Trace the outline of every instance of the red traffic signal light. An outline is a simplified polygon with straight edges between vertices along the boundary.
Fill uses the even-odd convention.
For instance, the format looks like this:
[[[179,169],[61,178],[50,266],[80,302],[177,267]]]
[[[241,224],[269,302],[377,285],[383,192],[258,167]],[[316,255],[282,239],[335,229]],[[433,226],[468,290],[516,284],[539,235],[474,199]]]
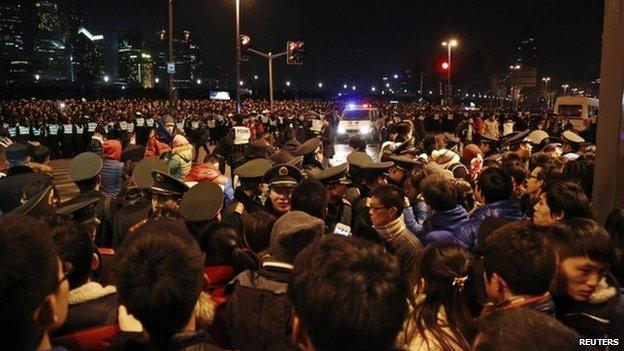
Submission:
[[[241,57],[241,61],[249,61],[248,50],[250,48],[251,40],[250,36],[246,35],[240,35],[240,39]]]
[[[303,65],[304,41],[288,41],[286,45],[286,59],[288,65]]]
[[[448,70],[449,66],[450,65],[446,62],[443,62],[441,66],[442,69],[444,70]]]

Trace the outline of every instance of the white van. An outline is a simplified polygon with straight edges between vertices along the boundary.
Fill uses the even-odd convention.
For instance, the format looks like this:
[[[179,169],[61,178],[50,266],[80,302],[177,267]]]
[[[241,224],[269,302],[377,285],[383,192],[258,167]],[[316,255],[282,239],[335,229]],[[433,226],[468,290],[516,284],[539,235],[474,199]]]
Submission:
[[[375,122],[381,117],[379,109],[371,107],[367,104],[348,104],[342,113],[337,128],[337,136],[341,141],[358,133],[368,137],[368,140],[372,140],[373,135],[376,134]]]
[[[584,131],[590,124],[596,123],[599,112],[599,100],[582,96],[561,96],[556,99],[554,110],[554,113],[558,115],[567,117],[574,129],[580,132]]]

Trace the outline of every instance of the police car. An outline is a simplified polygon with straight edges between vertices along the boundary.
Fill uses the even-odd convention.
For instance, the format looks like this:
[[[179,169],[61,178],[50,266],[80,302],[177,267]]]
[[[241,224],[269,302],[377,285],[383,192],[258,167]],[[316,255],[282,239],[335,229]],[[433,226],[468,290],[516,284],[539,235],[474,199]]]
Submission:
[[[368,141],[373,141],[374,137],[377,133],[375,122],[381,118],[381,113],[378,109],[373,107],[368,104],[357,104],[351,103],[346,106],[341,115],[336,132],[339,141],[344,141],[353,136],[359,134],[366,136]]]

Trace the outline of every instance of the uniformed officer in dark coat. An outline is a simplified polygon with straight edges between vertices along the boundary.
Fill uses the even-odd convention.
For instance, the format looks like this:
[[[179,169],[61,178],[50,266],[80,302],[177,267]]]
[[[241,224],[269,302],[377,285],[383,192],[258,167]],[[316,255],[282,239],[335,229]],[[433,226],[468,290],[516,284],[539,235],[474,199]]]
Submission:
[[[70,158],[75,155],[74,146],[74,141],[75,133],[74,126],[69,118],[61,125],[61,141],[62,157],[66,158]]]
[[[107,220],[105,219],[107,208],[110,204],[110,199],[100,192],[101,181],[100,174],[103,165],[103,161],[99,155],[91,152],[85,152],[78,155],[72,159],[69,165],[68,174],[69,178],[74,182],[79,189],[78,195],[62,204],[60,207],[71,206],[89,199],[97,199],[98,203],[95,207],[95,217],[99,223],[96,227],[95,244],[98,246],[110,247],[112,243],[112,234]]]
[[[259,158],[247,162],[235,169],[234,173],[239,179],[241,185],[235,189],[234,196],[234,200],[224,211],[223,216],[223,220],[233,224],[242,234],[242,216],[252,212],[262,210],[264,205],[260,198],[262,194],[262,180],[265,174],[274,164],[270,160]]]
[[[1,213],[7,213],[19,206],[24,198],[24,191],[37,182],[44,186],[53,185],[53,178],[46,173],[36,172],[27,165],[30,159],[28,148],[26,145],[15,143],[10,145],[4,150],[6,161],[9,166],[6,177],[0,179],[0,209]]]
[[[353,204],[353,219],[356,220],[359,216],[368,217],[368,198],[373,191],[379,186],[387,183],[385,175],[389,169],[395,164],[391,161],[365,164],[360,169],[361,176],[366,188],[360,189],[362,192],[360,196]]]
[[[346,187],[352,182],[347,178],[348,174],[349,166],[347,162],[337,166],[328,168],[315,174],[314,179],[318,180],[324,185],[327,190],[328,196],[328,211],[325,220],[328,228],[333,229],[338,222],[350,227],[352,219],[352,212],[351,203],[344,198]]]
[[[416,159],[411,158],[407,156],[399,155],[393,155],[389,157],[389,160],[394,162],[394,164],[388,171],[387,176],[388,182],[402,188],[404,183],[412,169],[416,166],[422,164],[422,162]]]
[[[130,229],[141,222],[146,221],[150,212],[151,206],[151,197],[148,191],[153,185],[151,173],[154,170],[167,173],[169,170],[165,161],[161,159],[149,158],[145,158],[135,165],[130,182],[124,184],[122,192],[118,195],[116,209],[112,219],[113,237],[113,247],[117,247],[122,244]]]
[[[302,167],[303,165],[303,171],[307,174],[313,174],[318,172],[324,169],[322,164],[323,156],[321,148],[321,139],[317,137],[306,140],[295,152],[295,155],[304,156]]]
[[[372,158],[365,152],[359,151],[350,153],[347,157],[347,161],[349,165],[349,177],[352,182],[345,191],[345,198],[353,205],[357,199],[361,196],[362,192],[366,192],[366,185],[362,176],[361,168],[366,165],[374,162]]]
[[[198,239],[205,234],[210,224],[220,220],[220,211],[223,205],[224,197],[223,191],[218,184],[209,182],[203,182],[194,186],[184,194],[180,205],[180,209],[179,213],[184,220],[191,233]]]
[[[285,164],[282,164],[274,166],[265,173],[263,180],[269,187],[269,195],[264,207],[264,210],[279,218],[280,217],[291,210],[291,196],[294,188],[303,178],[301,171],[295,167]]]
[[[563,143],[563,156],[570,160],[576,160],[580,156],[580,152],[581,144],[585,142],[585,139],[573,132],[568,130],[563,132],[561,136]]]

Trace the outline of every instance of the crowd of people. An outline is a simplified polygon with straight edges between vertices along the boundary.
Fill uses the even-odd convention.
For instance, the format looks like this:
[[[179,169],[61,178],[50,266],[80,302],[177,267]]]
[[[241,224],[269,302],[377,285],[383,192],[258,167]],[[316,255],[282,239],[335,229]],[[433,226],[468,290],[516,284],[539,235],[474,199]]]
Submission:
[[[164,101],[139,100],[54,102],[25,100],[2,103],[0,158],[6,165],[0,183],[0,299],[3,349],[20,350],[381,350],[620,350],[624,345],[624,208],[614,209],[604,225],[593,219],[591,205],[595,150],[590,130],[583,135],[556,116],[489,109],[471,110],[404,103],[373,103],[382,113],[373,133],[379,144],[379,159],[366,153],[370,139],[358,134],[347,140],[351,150],[344,164],[333,163],[336,126],[343,104],[332,101],[283,101],[271,113],[265,101],[247,101],[238,115],[233,103],[183,99],[173,112]],[[50,158],[72,157],[67,174],[80,190],[77,196],[63,203],[49,171]],[[50,126],[56,125],[62,137],[52,137]]]

